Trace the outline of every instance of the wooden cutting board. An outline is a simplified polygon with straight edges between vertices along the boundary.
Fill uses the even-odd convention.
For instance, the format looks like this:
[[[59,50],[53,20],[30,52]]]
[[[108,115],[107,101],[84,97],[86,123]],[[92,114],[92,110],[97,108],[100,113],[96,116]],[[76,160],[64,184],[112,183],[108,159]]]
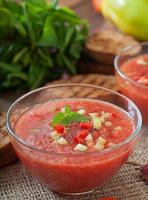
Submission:
[[[62,79],[57,80],[51,83],[48,84],[53,84],[70,83],[76,83],[91,84],[107,88],[115,91],[119,91],[119,88],[115,78],[115,76],[111,75],[103,75],[93,74],[90,74],[86,75],[78,75],[74,76],[66,77]]]

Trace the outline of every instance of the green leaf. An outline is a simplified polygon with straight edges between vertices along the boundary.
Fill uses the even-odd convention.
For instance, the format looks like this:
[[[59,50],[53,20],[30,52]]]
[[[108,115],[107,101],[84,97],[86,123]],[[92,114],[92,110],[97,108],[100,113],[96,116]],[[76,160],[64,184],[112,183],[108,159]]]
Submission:
[[[10,79],[14,78],[12,79],[17,78],[24,80],[22,81],[27,81],[27,79],[28,79],[26,74],[21,72],[17,72],[19,73],[13,73],[8,75],[8,79],[12,80]]]
[[[25,52],[25,54],[22,60],[22,62],[25,69],[32,61],[32,59],[29,51]]]
[[[65,108],[65,114],[69,114],[71,111],[71,107],[68,105],[66,105]]]
[[[73,19],[71,18],[75,19],[78,19],[79,21],[80,22],[81,22],[80,18],[76,13],[76,12],[71,9],[67,7],[62,7],[61,9],[61,13],[63,13],[65,15],[69,16],[69,18]]]
[[[16,53],[12,61],[13,63],[17,63],[24,55],[28,50],[28,48],[26,47],[24,48],[20,51]]]
[[[3,6],[4,3],[3,0],[0,0],[0,6]]]
[[[48,7],[47,4],[48,6],[48,1],[46,0],[27,0],[26,2],[27,6],[33,15],[35,15],[42,12],[47,12],[48,11]]]
[[[62,53],[67,47],[70,43],[74,33],[74,28],[73,27],[69,27],[67,28],[66,37],[64,38],[64,42],[60,51]]]
[[[17,2],[14,0],[6,0],[8,1],[5,0],[5,3],[4,4],[14,17],[14,15],[18,15],[16,16],[20,15],[22,12],[22,8],[21,4]]]
[[[57,36],[53,23],[51,16],[48,16],[46,20],[43,28],[43,32],[38,42],[36,43],[40,46],[45,47],[57,47],[58,43],[58,39]]]
[[[21,36],[25,38],[27,36],[27,32],[24,26],[22,26],[24,25],[18,22],[16,22],[15,26],[18,32]]]
[[[52,67],[53,65],[53,63],[49,53],[47,49],[47,52],[45,49],[39,48],[38,47],[37,53],[38,51],[38,55],[39,55],[41,59],[45,61],[45,65],[49,66],[47,67]]]
[[[52,121],[52,125],[55,126],[56,124],[60,124],[61,122],[65,117],[64,113],[60,112],[58,113],[57,113],[55,117],[54,117]]]
[[[2,27],[10,25],[11,17],[11,15],[8,9],[1,7],[0,8],[0,27]]]
[[[58,0],[51,0],[51,7],[53,7],[55,9],[58,5]]]
[[[62,57],[64,65],[66,66],[71,73],[76,74],[76,69],[74,64],[72,64],[74,63],[70,61],[70,57],[69,57],[64,54],[63,53]]]
[[[28,31],[31,44],[32,49],[34,49],[35,45],[36,38],[35,31],[33,27],[33,20],[29,12],[28,13],[28,9],[27,4],[23,4],[23,13],[26,19],[26,23]]]
[[[0,62],[0,69],[2,69],[6,71],[7,73],[10,72],[8,73],[16,72],[20,72],[22,68],[20,65],[16,64],[10,64],[8,63]]]
[[[47,0],[27,0],[27,2],[33,4],[35,6],[41,7],[44,8],[47,6]]]
[[[18,87],[23,86],[26,88],[31,89],[38,87],[46,80],[51,80],[60,76],[63,72],[67,71],[71,73],[76,73],[76,62],[79,57],[85,40],[87,35],[87,24],[85,20],[81,20],[74,11],[66,7],[63,8],[57,5],[57,0],[52,0],[52,4],[47,0],[23,0],[19,1],[13,0],[0,0],[0,82],[1,80],[0,88]]]
[[[70,116],[70,123],[74,121],[81,122],[85,122],[89,120],[88,118],[77,113],[73,112],[72,112]]]
[[[71,44],[70,51],[71,52],[69,52],[72,57],[73,55],[73,58],[78,59],[80,58],[80,53],[82,49],[82,47],[81,43],[75,42],[75,44],[74,42],[72,46]]]
[[[38,87],[43,82],[45,75],[46,77],[47,71],[46,67],[42,66],[40,66],[36,63],[35,65],[35,63],[31,65],[29,71],[29,87],[32,89],[34,89]]]
[[[73,122],[85,122],[89,120],[88,117],[83,116],[75,112],[72,112],[70,106],[66,106],[65,108],[65,112],[58,112],[54,117],[52,121],[52,126],[54,126],[58,124],[68,125],[72,123]]]
[[[4,87],[8,88],[9,87],[20,85],[21,82],[26,83],[26,82],[28,78],[26,74],[27,73],[19,72],[11,72],[13,73],[9,73],[5,78],[3,83],[2,83]]]

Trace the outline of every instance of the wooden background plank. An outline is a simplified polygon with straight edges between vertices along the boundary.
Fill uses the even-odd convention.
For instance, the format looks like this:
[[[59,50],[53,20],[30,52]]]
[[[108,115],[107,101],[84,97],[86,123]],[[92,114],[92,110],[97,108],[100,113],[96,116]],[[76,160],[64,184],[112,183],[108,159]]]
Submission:
[[[94,11],[91,0],[60,0],[60,4],[63,6],[65,5],[70,7],[75,10],[78,15],[82,18],[84,18],[88,20],[90,24],[90,27],[91,31],[97,28],[98,27],[100,27],[100,23],[101,25],[103,21],[102,20],[101,16]]]

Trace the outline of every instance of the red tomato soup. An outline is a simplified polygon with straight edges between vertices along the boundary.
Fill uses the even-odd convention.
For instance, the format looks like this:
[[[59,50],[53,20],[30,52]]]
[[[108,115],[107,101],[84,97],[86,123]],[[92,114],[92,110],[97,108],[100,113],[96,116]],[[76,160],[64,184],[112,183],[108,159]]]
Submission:
[[[100,101],[86,100],[75,100],[77,99],[70,100],[48,102],[35,106],[30,110],[26,112],[20,117],[15,125],[15,132],[26,142],[35,148],[21,147],[15,144],[15,148],[23,164],[30,170],[32,174],[48,186],[52,190],[63,193],[80,193],[89,191],[102,185],[107,181],[111,179],[112,176],[116,174],[128,157],[133,147],[133,143],[129,143],[111,151],[109,150],[122,142],[133,133],[134,129],[135,129],[133,121],[126,112],[114,105]]]
[[[139,108],[142,114],[143,120],[145,124],[148,124],[148,55],[144,55],[137,57],[129,60],[122,64],[121,68],[120,68],[123,73],[133,81],[128,81],[128,80],[124,78],[119,75],[117,75],[121,88],[123,94],[127,96],[135,102]]]

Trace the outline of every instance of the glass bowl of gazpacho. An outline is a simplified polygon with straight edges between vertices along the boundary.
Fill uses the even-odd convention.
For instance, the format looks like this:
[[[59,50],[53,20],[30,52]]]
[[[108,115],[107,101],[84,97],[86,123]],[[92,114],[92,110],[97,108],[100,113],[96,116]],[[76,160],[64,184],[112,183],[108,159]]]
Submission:
[[[30,172],[30,173],[51,190],[61,193],[70,194],[80,194],[92,191],[109,181],[119,170],[128,158],[136,144],[140,134],[140,130],[142,121],[140,112],[132,101],[120,94],[107,89],[96,86],[84,84],[58,84],[40,88],[24,95],[13,103],[7,113],[7,126],[13,146],[22,163]]]
[[[118,82],[120,86],[121,90],[122,93],[128,97],[133,101],[134,101],[140,110],[142,115],[144,124],[148,124],[148,43],[141,43],[143,44],[136,45],[132,45],[124,49],[116,56],[115,61],[115,70]]]

